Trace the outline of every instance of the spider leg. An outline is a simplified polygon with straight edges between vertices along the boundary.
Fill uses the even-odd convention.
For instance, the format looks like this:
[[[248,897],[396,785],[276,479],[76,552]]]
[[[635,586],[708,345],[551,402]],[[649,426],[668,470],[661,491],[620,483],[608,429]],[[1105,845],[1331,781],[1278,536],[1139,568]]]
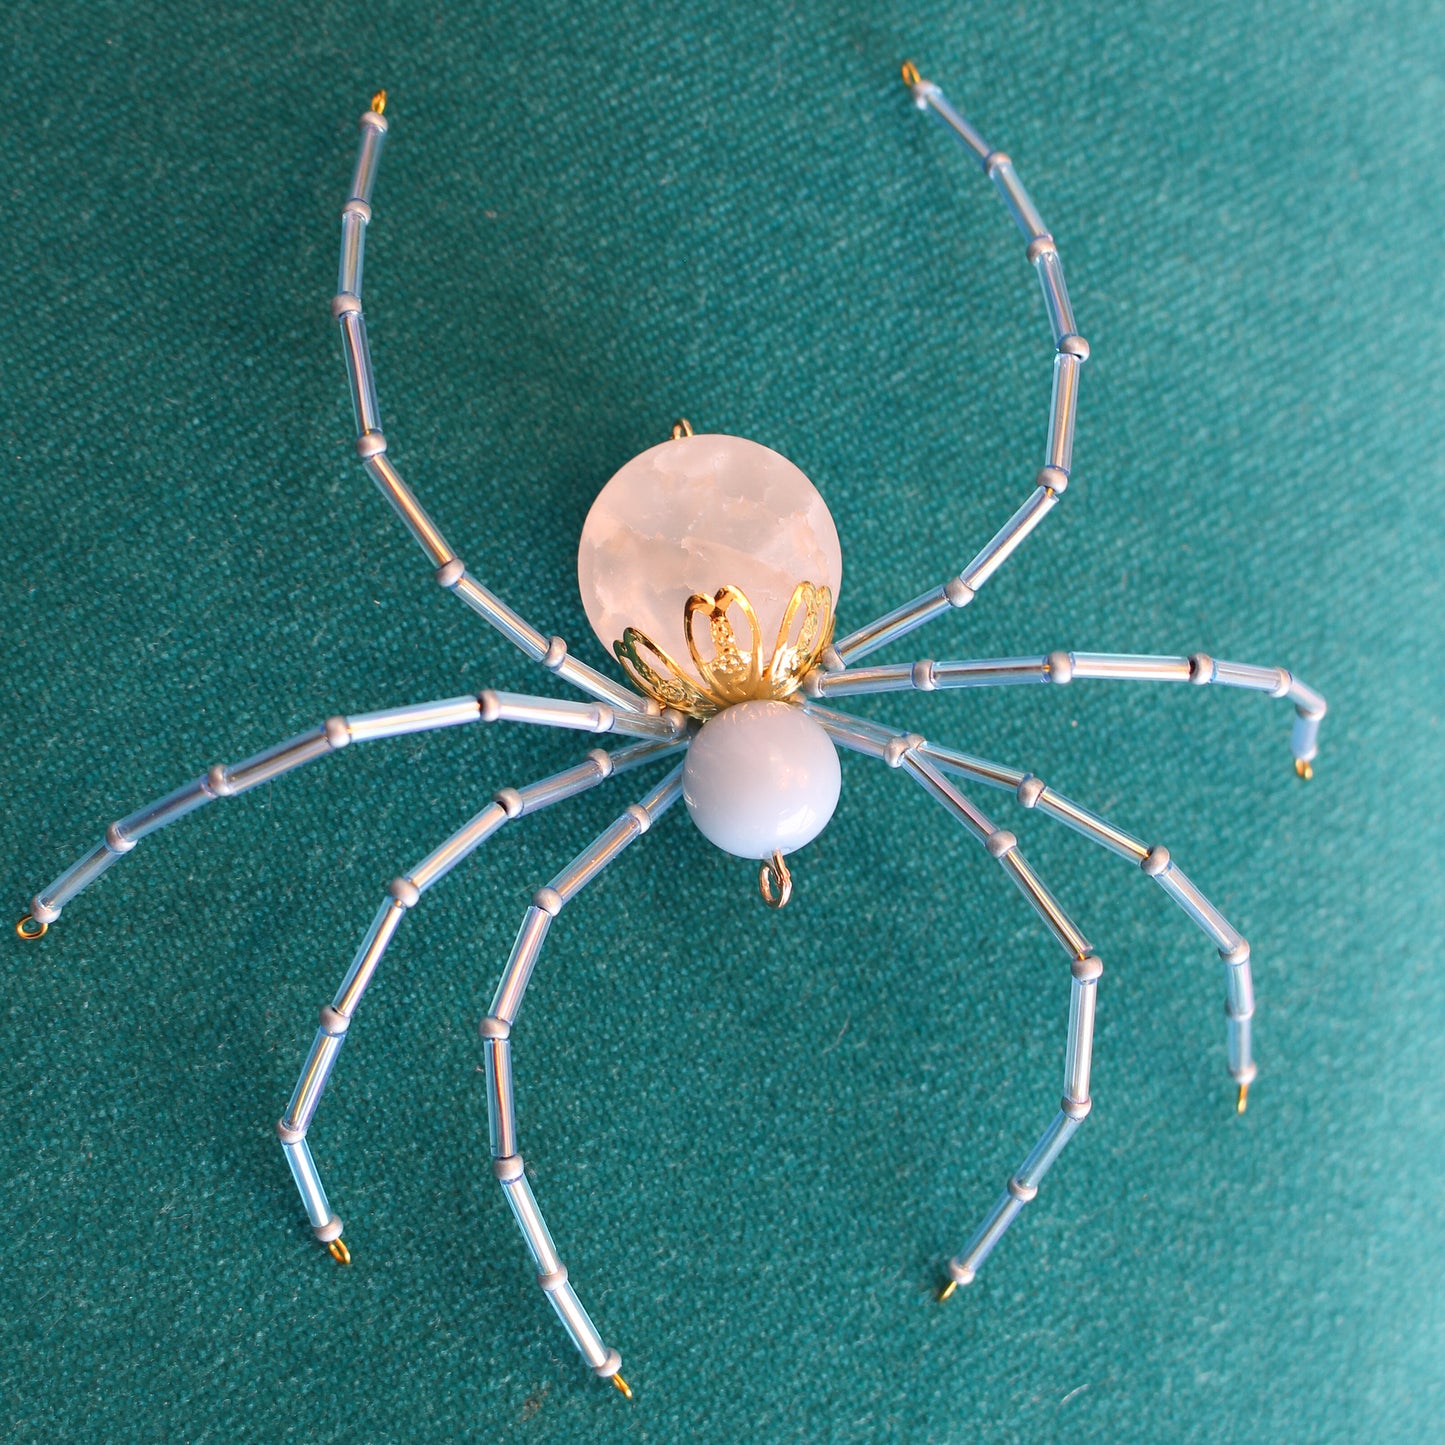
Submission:
[[[676,801],[681,794],[681,770],[679,766],[639,802],[629,806],[617,820],[533,896],[481,1029],[485,1053],[491,1151],[496,1175],[537,1267],[540,1285],[577,1349],[599,1378],[611,1378],[624,1393],[629,1393],[619,1374],[621,1360],[617,1349],[607,1347],[573,1288],[528,1181],[518,1146],[511,1057],[511,1032],[550,925],[563,907]]]
[[[854,733],[830,726],[829,731],[841,745],[881,758],[892,768],[901,768],[938,801],[1003,868],[1068,955],[1072,974],[1064,1090],[1059,1109],[964,1249],[947,1263],[951,1282],[943,1297],[958,1285],[970,1282],[1024,1206],[1037,1195],[1039,1184],[1091,1109],[1090,1080],[1097,984],[1104,967],[1081,932],[1025,860],[1012,833],[998,827],[949,780],[925,751],[926,741],[916,734],[895,734],[877,747],[878,739],[863,728]]]
[[[430,560],[438,583],[458,597],[523,653],[584,692],[624,711],[649,711],[649,701],[573,657],[561,636],[546,637],[471,576],[390,460],[381,425],[376,387],[361,299],[365,238],[372,215],[370,199],[388,122],[376,107],[360,116],[361,140],[349,198],[343,206],[338,291],[332,302],[332,314],[339,324],[356,420],[358,454],[365,469]],[[384,106],[384,92],[372,104]]]
[[[1152,877],[1217,949],[1226,969],[1227,1056],[1230,1076],[1237,1086],[1236,1108],[1243,1113],[1248,1089],[1259,1073],[1253,1059],[1251,1034],[1254,1006],[1250,946],[1243,935],[1175,864],[1166,846],[1149,846],[1105,818],[1057,792],[1031,773],[932,743],[922,743],[917,751],[943,772],[958,775],[1013,794],[1023,807],[1038,810],[1107,850],[1136,864],[1146,876]],[[824,709],[809,709],[836,738],[857,726],[859,720]],[[900,731],[868,722],[868,734],[875,748],[885,746],[889,738],[904,738]]]
[[[1319,726],[1327,710],[1325,699],[1286,669],[1217,660],[1204,653],[1182,656],[1152,656],[1056,651],[1045,656],[900,663],[829,673],[813,672],[804,684],[809,696],[819,699],[905,690],[931,691],[939,689],[993,687],[1027,684],[1067,684],[1075,680],[1216,684],[1290,699],[1295,707],[1291,746],[1299,776],[1312,777],[1311,761],[1317,756]]]
[[[849,663],[909,633],[941,613],[965,607],[1054,506],[1068,484],[1071,468],[1079,373],[1091,350],[1085,338],[1078,334],[1057,248],[1035,205],[1015,173],[1009,157],[991,148],[970,124],[954,110],[937,85],[920,77],[911,63],[904,66],[904,77],[918,109],[933,113],[981,163],[1027,243],[1026,258],[1038,274],[1054,342],[1053,379],[1044,464],[1027,499],[959,575],[848,634],[834,645],[838,666]]]
[[[681,715],[620,712],[603,702],[586,703],[487,691],[477,694],[347,717],[334,716],[319,726],[232,765],[217,764],[196,779],[110,824],[103,840],[31,899],[30,910],[16,926],[22,937],[37,938],[60,916],[63,907],[145,837],[218,798],[238,795],[351,743],[477,722],[509,721],[668,740],[681,736]]]
[[[582,763],[519,788],[501,788],[491,803],[405,874],[393,881],[332,1002],[322,1009],[317,1033],[277,1132],[316,1238],[329,1245],[337,1259],[349,1263],[349,1252],[339,1243],[343,1222],[333,1214],[306,1138],[358,1005],[405,914],[430,889],[507,823],[594,788],[609,778],[651,762],[678,750],[684,744],[662,740],[637,743],[613,753],[593,748]]]

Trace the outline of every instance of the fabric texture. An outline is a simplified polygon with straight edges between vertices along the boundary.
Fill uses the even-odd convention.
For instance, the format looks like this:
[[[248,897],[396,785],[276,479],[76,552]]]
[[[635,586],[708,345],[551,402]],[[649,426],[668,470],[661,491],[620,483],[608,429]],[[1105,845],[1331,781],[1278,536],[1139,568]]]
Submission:
[[[358,113],[379,85],[392,96],[365,270],[367,312],[391,454],[475,575],[601,667],[574,584],[577,534],[600,484],[679,418],[774,446],[817,482],[839,526],[844,629],[955,575],[1033,486],[1048,415],[1051,340],[1023,245],[977,165],[907,101],[897,64],[910,56],[1013,161],[1056,235],[1090,358],[1082,378],[1074,477],[1059,507],[965,612],[935,621],[879,661],[1093,650],[1190,653],[1289,666],[1330,700],[1314,782],[1292,775],[1288,704],[1225,690],[1098,684],[862,699],[852,709],[1032,771],[1174,856],[1253,943],[1260,1081],[1234,1117],[1216,952],[1138,871],[1001,795],[970,791],[1020,844],[1103,957],[1092,1115],[975,1284],[937,1305],[944,1259],[959,1248],[1057,1106],[1067,1013],[1068,965],[995,864],[902,775],[849,756],[836,820],[793,864],[795,898],[780,915],[760,906],[752,869],[709,848],[677,808],[576,901],[555,926],[514,1035],[522,1151],[572,1278],[636,1390],[630,1404],[586,1373],[543,1298],[491,1172],[477,1028],[530,894],[659,775],[641,773],[507,829],[409,915],[361,1009],[310,1138],[356,1261],[343,1270],[312,1241],[273,1133],[312,1033],[387,885],[492,795],[574,762],[595,739],[523,728],[467,729],[357,747],[145,840],[36,943],[0,943],[4,1131],[0,1169],[0,1415],[12,1440],[1015,1441],[1429,1441],[1445,1409],[1442,1165],[1442,503],[1441,5],[904,5],[594,6],[16,4],[7,13],[0,424],[4,442],[3,889],[15,912],[126,810],[329,716],[479,690],[562,691],[444,592],[352,456],[346,384],[327,307]]]

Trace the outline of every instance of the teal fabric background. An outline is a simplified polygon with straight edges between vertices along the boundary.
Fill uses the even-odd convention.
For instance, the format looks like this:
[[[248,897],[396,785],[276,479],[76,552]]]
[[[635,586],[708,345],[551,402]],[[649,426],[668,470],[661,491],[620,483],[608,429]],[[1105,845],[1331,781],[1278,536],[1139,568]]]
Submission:
[[[972,606],[892,650],[897,659],[1080,650],[1193,651],[1293,667],[1331,700],[1315,783],[1292,776],[1287,705],[1232,692],[1102,685],[867,700],[856,709],[1025,767],[1173,853],[1254,943],[1261,1075],[1244,1118],[1232,1116],[1216,955],[1142,876],[1005,798],[985,796],[1104,956],[1093,1116],[973,1288],[934,1304],[941,1270],[1055,1108],[1068,987],[1053,945],[995,867],[899,775],[849,757],[837,821],[796,862],[796,901],[779,917],[757,904],[750,869],[707,848],[679,811],[633,849],[556,927],[516,1034],[522,1144],[571,1273],[638,1393],[630,1405],[584,1373],[541,1296],[490,1171],[476,1029],[529,893],[650,782],[637,777],[517,826],[424,901],[385,960],[311,1136],[357,1262],[343,1271],[312,1243],[272,1133],[314,1026],[387,882],[473,813],[495,788],[565,766],[588,741],[527,730],[466,731],[360,747],[147,840],[36,945],[1,942],[0,1415],[14,1440],[1317,1441],[1438,1439],[1445,1387],[1442,1287],[1442,516],[1441,4],[567,6],[17,4],[4,17],[3,393],[3,893],[14,910],[132,806],[326,717],[486,687],[557,690],[445,594],[350,456],[347,390],[327,306],[358,111],[385,84],[392,123],[367,258],[367,307],[392,453],[476,574],[597,663],[575,590],[575,538],[600,483],[681,416],[778,447],[820,483],[845,541],[845,628],[954,574],[1025,496],[1041,454],[1049,389],[1047,322],[1018,238],[976,167],[908,105],[896,68],[911,55],[1016,163],[1058,238],[1091,359],[1083,377],[1075,480],[1059,509]]]

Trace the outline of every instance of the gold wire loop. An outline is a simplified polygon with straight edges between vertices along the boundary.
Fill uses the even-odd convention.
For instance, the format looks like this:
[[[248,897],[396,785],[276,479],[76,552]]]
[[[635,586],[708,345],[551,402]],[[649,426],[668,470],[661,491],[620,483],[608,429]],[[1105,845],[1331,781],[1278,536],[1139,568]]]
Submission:
[[[904,84],[911,88],[921,82],[921,76],[915,64],[911,60],[903,62],[901,69],[901,76]]]
[[[380,115],[384,114],[387,100],[387,93],[385,89],[380,89],[373,96],[370,103],[370,108],[372,112]]]
[[[348,1266],[352,1263],[352,1257],[348,1247],[339,1236],[328,1243],[328,1251],[338,1263]]]
[[[688,419],[684,417],[677,420],[671,428],[671,439],[675,440],[685,437],[692,437],[694,433],[693,427]]]
[[[633,1397],[633,1393],[630,1387],[620,1373],[614,1373],[611,1377],[611,1382],[624,1397],[630,1401]]]
[[[761,863],[759,871],[759,887],[762,898],[766,905],[778,910],[786,905],[791,897],[792,878],[780,851],[774,851],[770,858]],[[774,883],[777,888],[776,896],[773,890]]]
[[[48,930],[48,923],[38,920],[31,913],[26,913],[15,923],[15,932],[19,938],[29,941],[40,939]]]

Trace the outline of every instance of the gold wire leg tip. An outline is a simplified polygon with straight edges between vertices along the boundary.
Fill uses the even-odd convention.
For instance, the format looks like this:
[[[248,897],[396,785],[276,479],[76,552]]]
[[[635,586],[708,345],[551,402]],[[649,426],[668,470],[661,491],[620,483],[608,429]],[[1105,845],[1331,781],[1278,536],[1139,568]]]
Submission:
[[[387,100],[387,93],[385,89],[380,89],[373,96],[370,103],[370,109],[375,113],[379,115],[384,114]]]
[[[1236,1106],[1236,1114],[1241,1115],[1246,1112],[1249,1084],[1241,1084],[1238,1088]]]
[[[616,1373],[611,1376],[611,1381],[616,1388],[626,1399],[631,1400],[633,1397],[633,1393],[630,1387],[620,1373]]]
[[[920,83],[921,77],[916,65],[911,61],[904,61],[901,67],[901,78],[905,85],[911,87]]]
[[[1308,761],[1301,759],[1296,759],[1294,765],[1297,776],[1306,781],[1312,780],[1313,776],[1313,771],[1312,764]]]
[[[958,1287],[957,1282],[950,1280],[939,1292],[937,1298],[940,1303],[946,1301],[954,1294]]]
[[[18,920],[15,926],[16,935],[24,940],[31,941],[41,938],[48,930],[48,924],[38,920],[31,914],[27,913]]]
[[[339,1237],[328,1243],[328,1252],[339,1264],[349,1266],[352,1262],[350,1250],[344,1241]]]

